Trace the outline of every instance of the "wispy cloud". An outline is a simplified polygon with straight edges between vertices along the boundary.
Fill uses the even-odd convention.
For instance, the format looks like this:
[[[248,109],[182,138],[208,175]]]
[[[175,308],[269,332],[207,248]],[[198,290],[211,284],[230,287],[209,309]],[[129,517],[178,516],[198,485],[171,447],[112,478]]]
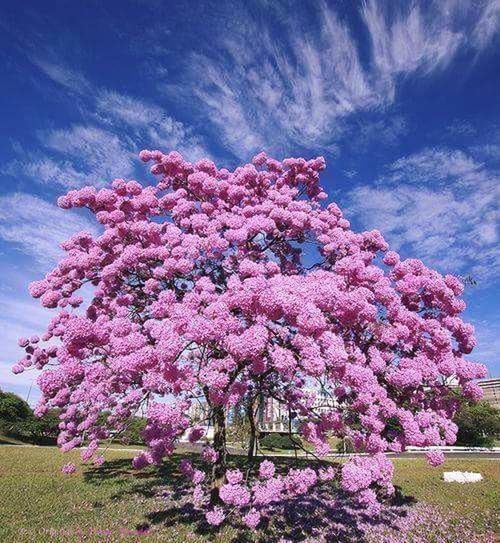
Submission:
[[[23,193],[16,193],[0,197],[0,238],[7,242],[14,244],[24,254],[32,258],[39,268],[46,270],[48,266],[55,263],[62,253],[59,244],[78,231],[85,230],[91,232],[95,231],[95,225],[77,213],[65,211],[35,196]]]
[[[23,350],[16,345],[18,338],[31,336],[40,333],[46,326],[52,311],[42,307],[38,301],[30,298],[26,291],[16,292],[7,286],[10,278],[5,281],[5,277],[0,292],[0,335],[2,346],[0,353],[0,388],[12,390],[26,398],[29,391],[31,404],[41,395],[35,382],[39,371],[31,369],[19,375],[14,375],[11,369],[13,364],[19,360],[24,354]],[[22,273],[23,280],[26,284],[32,278]]]
[[[391,7],[391,15],[390,19],[382,3],[371,0],[364,5],[362,12],[364,21],[370,36],[375,77],[383,83],[382,92],[386,94],[385,98],[393,101],[395,90],[395,77],[399,74],[406,74],[420,70],[424,73],[429,73],[435,70],[446,66],[454,57],[465,36],[462,32],[451,30],[451,9],[444,10],[436,9],[433,5],[425,15],[422,11],[421,5],[417,3],[413,4],[407,9],[401,8],[403,4]]]
[[[192,160],[201,158],[209,154],[202,141],[201,137],[194,135],[192,130],[183,123],[166,114],[164,110],[157,105],[109,90],[100,90],[96,98],[96,106],[99,112],[99,116],[104,124],[113,124],[125,125],[134,130],[134,141],[144,144],[145,140],[149,145],[167,150],[174,149],[179,150]]]
[[[487,175],[484,164],[477,161],[471,156],[460,150],[436,149],[426,149],[420,152],[399,159],[390,165],[386,179],[393,181],[406,181],[413,184],[422,182],[439,183],[450,181],[464,185],[469,185],[479,182],[487,181]]]
[[[76,212],[65,211],[35,196],[23,193],[17,193],[0,197],[0,240],[10,245],[28,260],[29,264],[17,267],[12,252],[8,261],[3,262],[1,267],[2,281],[0,288],[0,338],[2,346],[0,353],[0,386],[20,393],[25,397],[30,389],[30,401],[35,400],[40,394],[35,382],[38,371],[29,371],[17,376],[12,375],[11,367],[23,355],[23,351],[17,346],[17,339],[22,336],[27,337],[43,331],[50,317],[50,311],[40,306],[40,302],[29,297],[26,285],[32,280],[39,277],[56,263],[63,252],[59,244],[80,230],[95,232],[95,225]]]
[[[381,118],[376,113],[373,115],[364,115],[359,119],[354,119],[344,127],[342,145],[344,149],[348,149],[352,152],[357,153],[366,149],[374,144],[379,148],[386,150],[399,144],[402,138],[408,134],[409,130],[408,123],[404,117],[400,115],[385,115]]]
[[[63,253],[60,243],[79,231],[84,230],[93,233],[97,232],[96,224],[77,212],[64,210],[38,197],[23,193],[15,193],[0,197],[0,240],[12,246],[13,251],[9,255],[9,260],[3,261],[1,266],[2,280],[0,287],[0,339],[2,346],[0,353],[0,386],[21,394],[25,397],[30,391],[30,403],[41,395],[35,382],[39,371],[31,370],[15,376],[11,372],[12,365],[23,356],[23,351],[17,345],[17,338],[41,333],[45,328],[51,316],[52,311],[42,307],[38,300],[31,299],[26,288],[31,280],[38,279],[59,260]],[[23,258],[18,266],[13,254],[17,249]],[[83,295],[88,295],[84,290]]]
[[[348,27],[340,22],[334,12],[321,3],[315,32],[305,36],[297,20],[286,20],[286,36],[278,41],[272,34],[270,26],[263,26],[249,18],[246,25],[240,27],[240,33],[227,37],[211,55],[193,55],[189,60],[189,85],[202,110],[222,135],[224,143],[236,156],[248,158],[249,154],[263,147],[280,150],[291,145],[306,147],[328,146],[332,140],[332,131],[336,131],[335,120],[358,109],[374,105],[377,100],[360,62],[355,41]]]
[[[446,128],[447,133],[452,136],[465,137],[470,136],[474,136],[477,132],[475,128],[471,123],[466,120],[457,118],[452,121]]]
[[[35,57],[30,59],[47,78],[78,100],[80,110],[87,121],[60,128],[40,131],[38,135],[39,146],[29,149],[21,149],[20,156],[0,168],[0,172],[12,176],[22,174],[42,184],[69,188],[90,184],[104,185],[115,177],[127,177],[133,175],[137,152],[146,147],[159,148],[166,151],[175,149],[184,153],[187,158],[194,160],[210,155],[200,136],[195,136],[191,128],[168,114],[159,106],[148,101],[96,86],[82,74],[60,63]]]
[[[44,155],[22,152],[23,158],[15,159],[8,163],[0,169],[0,173],[14,177],[20,174],[32,179],[39,183],[54,186],[60,186],[68,188],[79,186],[85,184],[86,176],[83,172],[75,169],[71,161],[65,160],[58,161]]]
[[[329,148],[342,130],[345,119],[355,112],[377,110],[390,104],[394,101],[400,79],[414,73],[425,77],[448,66],[460,51],[476,51],[486,47],[497,30],[491,1],[479,7],[451,0],[427,3],[425,11],[421,3],[400,3],[396,5],[369,0],[361,6],[360,14],[370,43],[368,54],[362,53],[346,21],[341,20],[333,7],[321,1],[315,4],[314,24],[308,25],[304,13],[290,10],[284,15],[277,5],[268,4],[265,20],[255,18],[243,8],[231,16],[241,19],[233,26],[230,34],[224,33],[211,52],[191,55],[188,64],[188,75],[183,89],[197,101],[200,113],[223,137],[223,142],[238,157],[245,158],[262,147],[276,151],[317,147]],[[489,37],[480,43],[469,39],[470,34],[485,26]],[[179,85],[171,85],[166,92],[179,93]],[[277,25],[283,30],[278,34],[271,32]]]
[[[31,60],[34,65],[43,73],[54,82],[62,86],[76,94],[82,95],[92,91],[92,85],[81,73],[77,72],[62,64],[38,57],[32,57]]]
[[[110,178],[131,176],[133,169],[134,156],[131,149],[131,140],[125,135],[119,136],[112,132],[91,126],[76,125],[67,129],[53,130],[41,137],[45,147],[54,153],[71,160],[73,165],[83,172],[86,177],[86,182],[101,185],[109,182]]]
[[[21,154],[22,158],[15,159],[0,169],[1,173],[14,176],[22,174],[42,184],[67,188],[73,188],[87,184],[102,186],[106,184],[115,177],[126,177],[132,175],[135,157],[133,141],[126,135],[120,137],[111,131],[88,125],[74,125],[64,129],[41,131],[38,136],[39,146],[36,151],[28,152],[22,150]]]
[[[497,33],[500,26],[500,0],[490,0],[485,2],[485,5],[479,16],[479,20],[475,26],[472,35],[472,40],[477,49],[482,49],[489,45],[489,44]]]
[[[414,255],[446,272],[469,274],[480,281],[486,282],[497,278],[500,270],[500,248],[498,242],[498,230],[500,191],[500,173],[486,166],[463,152],[443,149],[429,149],[397,160],[387,168],[387,173],[375,185],[361,185],[351,191],[347,199],[349,212],[365,227],[381,229],[395,248]]]

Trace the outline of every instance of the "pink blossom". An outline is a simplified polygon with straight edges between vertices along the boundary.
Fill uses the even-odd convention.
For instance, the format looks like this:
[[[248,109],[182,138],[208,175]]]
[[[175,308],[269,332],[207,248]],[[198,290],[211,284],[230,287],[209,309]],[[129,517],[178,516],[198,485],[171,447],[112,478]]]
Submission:
[[[243,519],[245,523],[249,528],[254,529],[257,527],[260,521],[261,517],[260,513],[256,510],[255,509],[251,509],[250,511],[246,513],[243,517]]]
[[[188,439],[190,443],[194,443],[198,441],[202,438],[205,433],[204,429],[200,427],[196,427],[191,430],[189,434]]]
[[[432,466],[436,467],[444,463],[445,459],[445,457],[442,451],[436,450],[431,450],[425,453],[427,462]]]
[[[232,485],[235,485],[239,483],[243,480],[243,474],[240,470],[236,469],[234,470],[227,470],[226,473],[226,478],[228,482]]]
[[[99,467],[103,465],[105,461],[105,460],[104,456],[100,455],[94,459],[94,464]]]
[[[209,524],[215,526],[219,526],[224,520],[225,516],[223,510],[219,507],[215,507],[215,508],[209,511],[204,515],[206,519]]]
[[[269,460],[265,460],[260,464],[259,469],[259,476],[265,479],[268,479],[274,476],[275,471],[275,467],[273,463]]]
[[[250,498],[250,494],[247,488],[240,484],[225,484],[220,488],[219,493],[221,500],[225,503],[229,505],[233,505],[239,507],[243,507],[249,504]]]
[[[195,485],[197,485],[201,483],[205,478],[205,473],[202,471],[197,469],[193,471],[192,476],[192,480]]]
[[[61,472],[68,475],[71,474],[75,473],[76,469],[76,467],[74,463],[70,462],[65,464],[64,464],[61,469]]]
[[[203,448],[202,455],[202,456],[204,460],[208,463],[215,463],[218,458],[218,453],[213,447],[207,446]]]

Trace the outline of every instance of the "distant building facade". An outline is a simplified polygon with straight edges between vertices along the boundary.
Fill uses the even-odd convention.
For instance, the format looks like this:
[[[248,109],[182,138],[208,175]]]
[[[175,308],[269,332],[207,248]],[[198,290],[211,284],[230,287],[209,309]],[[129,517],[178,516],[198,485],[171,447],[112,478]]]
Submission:
[[[297,421],[292,418],[289,410],[285,404],[273,398],[263,398],[260,403],[257,420],[258,428],[262,433],[288,433],[290,429],[294,433],[297,429]]]
[[[489,379],[484,379],[477,382],[483,391],[483,400],[486,401],[493,406],[500,409],[500,378],[491,378]]]
[[[270,433],[297,433],[300,425],[300,417],[288,408],[286,404],[279,401],[271,397],[263,398],[262,396],[257,413],[257,428],[261,436]],[[204,400],[196,402],[192,402],[189,415],[193,423],[197,423],[205,429],[205,438],[212,439],[214,434],[213,425],[208,423],[207,419],[209,414],[208,406]],[[332,397],[325,395],[316,392],[316,398],[313,405],[314,412],[319,415],[324,412],[327,412],[336,407],[337,403]],[[226,422],[229,426],[232,422],[233,416],[231,409]],[[188,437],[187,431],[180,441],[187,441]]]
[[[284,403],[280,402],[273,398],[264,398],[261,403],[258,415],[258,427],[261,433],[287,433],[291,430],[293,433],[297,432],[300,424],[300,418],[290,411]],[[318,414],[329,411],[335,407],[336,403],[334,399],[328,396],[316,393],[316,398],[312,409]]]

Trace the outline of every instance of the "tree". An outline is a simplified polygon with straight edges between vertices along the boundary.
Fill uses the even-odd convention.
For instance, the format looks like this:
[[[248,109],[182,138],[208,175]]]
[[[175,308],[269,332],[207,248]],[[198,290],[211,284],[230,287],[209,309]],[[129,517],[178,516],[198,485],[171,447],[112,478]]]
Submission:
[[[493,447],[496,437],[500,436],[500,411],[485,401],[478,402],[476,404],[464,401],[456,415],[454,420],[458,427],[457,442],[460,445],[464,445],[486,447]]]
[[[251,163],[228,172],[206,159],[192,164],[175,152],[141,151],[140,159],[153,162],[154,185],[116,179],[109,188],[85,187],[58,198],[60,208],[87,208],[100,225],[100,233],[79,232],[62,244],[67,254],[45,278],[30,285],[30,292],[46,307],[60,309],[41,338],[20,339],[27,355],[14,366],[15,373],[31,367],[45,368],[37,381],[43,394],[37,413],[54,406],[61,409],[61,431],[58,440],[64,452],[86,442],[85,458],[92,458],[100,441],[121,430],[140,408],[146,411],[147,424],[142,435],[149,448],[134,458],[135,468],[159,463],[174,451],[178,438],[187,431],[192,442],[204,437],[203,425],[190,420],[191,404],[203,401],[215,436],[202,452],[205,470],[195,469],[187,460],[182,463],[182,473],[193,481],[193,501],[206,509],[207,521],[217,526],[229,514],[240,514],[248,525],[255,528],[262,515],[271,514],[274,504],[339,478],[341,488],[375,512],[378,494],[393,492],[391,463],[381,452],[402,450],[409,445],[441,445],[455,442],[457,427],[452,421],[458,402],[449,395],[449,386],[457,380],[462,394],[475,401],[482,393],[473,380],[485,375],[485,368],[464,358],[474,347],[473,327],[461,320],[463,286],[456,276],[440,274],[414,259],[401,260],[376,230],[355,234],[335,203],[325,204],[327,196],[320,184],[320,173],[325,167],[324,159],[287,159],[280,162],[260,153]],[[229,468],[226,441],[227,413],[238,403],[246,404],[250,425],[260,398],[271,397],[284,404],[300,423],[300,437],[313,447],[318,457],[329,453],[328,437],[350,438],[355,449],[366,451],[368,456],[354,458],[337,470],[309,467],[278,474],[270,461],[256,466],[251,446],[247,473]],[[335,400],[330,409],[315,409],[315,394]],[[86,305],[78,292],[85,284],[93,287],[93,299]],[[434,466],[443,460],[435,451],[428,458]]]
[[[142,432],[144,431],[147,422],[145,418],[141,417],[135,416],[128,422],[127,427],[124,431],[120,438],[120,442],[126,444],[144,444],[144,441],[142,437]]]
[[[14,393],[8,392],[4,392],[0,390],[0,432],[8,434],[13,433],[20,424],[31,417],[32,411],[28,403]]]
[[[50,409],[40,417],[36,417],[31,411],[29,417],[17,424],[15,429],[17,434],[30,441],[39,444],[43,444],[54,443],[59,432],[59,409]]]
[[[248,447],[251,433],[251,429],[247,414],[247,406],[240,403],[234,407],[230,423],[228,426],[228,440],[238,444],[242,447]]]
[[[55,439],[59,431],[59,409],[50,409],[40,417],[35,417],[29,404],[16,394],[9,392],[4,392],[0,391],[0,432],[6,434],[26,439],[38,443],[46,442],[51,439]]]

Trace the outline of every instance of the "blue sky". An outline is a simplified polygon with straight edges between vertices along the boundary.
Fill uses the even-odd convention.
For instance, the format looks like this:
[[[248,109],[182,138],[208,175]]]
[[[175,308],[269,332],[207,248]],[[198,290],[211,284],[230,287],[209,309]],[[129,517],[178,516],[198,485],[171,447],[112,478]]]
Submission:
[[[22,2],[3,6],[0,21],[0,105],[2,128],[0,143],[0,387],[28,395],[32,375],[12,376],[9,367],[18,358],[17,337],[41,331],[49,313],[28,297],[26,284],[48,271],[60,254],[57,244],[76,230],[94,228],[87,215],[58,210],[53,203],[65,190],[91,183],[101,186],[116,177],[151,179],[135,154],[142,148],[178,149],[191,159],[207,156],[224,166],[233,167],[263,149],[275,157],[324,155],[329,163],[323,183],[357,229],[378,228],[403,256],[415,256],[444,272],[474,277],[478,286],[467,288],[467,318],[475,323],[479,344],[472,358],[487,363],[493,376],[500,374],[498,201],[500,181],[500,0],[442,0],[417,2],[289,1],[261,0],[236,2],[130,0],[99,2]],[[33,388],[30,401],[39,394]]]

